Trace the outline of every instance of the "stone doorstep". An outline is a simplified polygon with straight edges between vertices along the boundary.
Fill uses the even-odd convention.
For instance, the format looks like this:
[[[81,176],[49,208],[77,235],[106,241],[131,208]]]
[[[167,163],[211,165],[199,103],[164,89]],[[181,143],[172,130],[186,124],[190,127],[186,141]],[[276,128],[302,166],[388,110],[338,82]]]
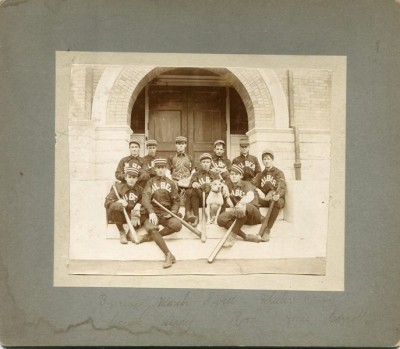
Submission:
[[[218,226],[215,222],[214,224],[206,224],[207,238],[222,238],[227,229]],[[197,238],[190,230],[183,226],[182,227],[181,231],[170,235],[165,237],[166,240],[175,239],[186,239]],[[119,239],[119,234],[118,230],[114,224],[107,224],[106,231],[106,239]],[[257,225],[251,226],[245,225],[243,229],[245,233],[254,234],[258,233],[261,225]],[[291,224],[283,220],[283,210],[281,210],[274,227],[275,230],[277,225],[282,223]],[[146,234],[146,233],[143,227],[139,227],[137,230],[139,235]],[[200,209],[200,220],[199,224],[196,228],[201,231],[201,225],[202,209]],[[263,216],[265,216],[268,208],[260,208],[260,211]],[[124,226],[125,230],[128,231],[128,227],[126,223]],[[289,231],[286,228],[285,231]],[[182,213],[184,212],[181,208]],[[162,229],[162,226],[159,227]]]

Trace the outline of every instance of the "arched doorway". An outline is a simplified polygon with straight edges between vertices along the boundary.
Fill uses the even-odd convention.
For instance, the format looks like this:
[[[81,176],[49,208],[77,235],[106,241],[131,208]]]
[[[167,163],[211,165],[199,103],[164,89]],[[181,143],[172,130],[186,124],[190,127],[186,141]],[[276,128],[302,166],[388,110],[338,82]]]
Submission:
[[[150,81],[140,92],[133,105],[131,114],[130,127],[135,134],[143,135],[148,139],[156,139],[159,143],[159,155],[166,156],[175,151],[174,141],[176,136],[183,135],[188,138],[188,152],[194,155],[197,161],[201,153],[212,151],[214,140],[223,139],[227,145],[227,152],[229,156],[231,144],[236,145],[237,139],[246,134],[249,129],[248,117],[245,105],[239,94],[224,77],[208,69],[194,68],[176,68],[165,71]]]

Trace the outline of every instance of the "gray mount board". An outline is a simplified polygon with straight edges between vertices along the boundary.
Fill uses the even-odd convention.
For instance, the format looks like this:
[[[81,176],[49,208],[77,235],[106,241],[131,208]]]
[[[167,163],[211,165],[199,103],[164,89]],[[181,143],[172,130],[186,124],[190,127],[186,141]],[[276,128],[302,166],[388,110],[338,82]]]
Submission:
[[[396,346],[400,339],[400,311],[399,307],[400,275],[397,260],[399,242],[398,185],[399,161],[398,133],[400,128],[400,65],[400,4],[395,1],[354,0],[350,1],[182,1],[15,1],[0,1],[0,59],[1,175],[0,294],[0,342],[5,346],[26,345],[247,345],[270,346],[358,346],[379,347]],[[286,55],[347,55],[346,195],[345,288],[343,292],[252,291],[236,290],[53,287],[55,123],[55,51],[148,52]]]

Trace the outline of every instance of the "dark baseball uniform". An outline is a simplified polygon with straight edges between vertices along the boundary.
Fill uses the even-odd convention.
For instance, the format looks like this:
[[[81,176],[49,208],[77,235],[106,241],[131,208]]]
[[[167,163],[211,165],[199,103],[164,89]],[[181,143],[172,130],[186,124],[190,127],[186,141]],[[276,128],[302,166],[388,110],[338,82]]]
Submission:
[[[254,193],[254,197],[251,202],[246,203],[246,215],[241,218],[237,218],[234,211],[227,211],[219,215],[217,222],[218,225],[224,227],[228,229],[236,219],[236,224],[233,230],[234,232],[244,238],[247,236],[242,233],[240,229],[244,224],[251,225],[261,224],[261,215],[258,208],[258,196],[255,188],[253,184],[247,181],[240,180],[236,185],[229,180],[226,183],[228,187],[231,199],[234,204],[238,203],[238,202],[250,192]]]
[[[117,203],[118,199],[112,187],[105,200],[105,204],[104,205],[107,210],[107,218],[108,222],[114,222],[117,226],[120,231],[124,229],[122,225],[127,222],[123,213],[123,205],[118,202]],[[120,197],[125,199],[128,204],[125,208],[129,216],[131,211],[134,207],[142,198],[143,188],[137,184],[133,188],[128,186],[128,184],[124,183],[117,183],[115,186]]]
[[[146,209],[148,214],[154,213],[158,216],[159,223],[167,229],[169,233],[177,232],[181,230],[182,226],[179,220],[171,216],[158,206],[152,202],[152,198],[156,200],[165,207],[175,214],[178,213],[180,203],[180,199],[177,186],[175,182],[168,178],[156,176],[149,179],[143,191],[142,198],[142,206]],[[151,232],[153,230],[158,230],[158,226],[152,224],[148,218],[144,223],[144,227],[147,232]],[[167,235],[166,233],[162,235]]]
[[[156,174],[154,166],[153,161],[156,157],[157,156],[147,155],[144,157],[143,158],[143,169],[148,172],[151,178],[156,176]]]
[[[258,159],[254,156],[249,154],[245,156],[241,154],[237,157],[233,159],[232,164],[235,164],[241,167],[244,171],[243,180],[250,181],[260,172],[261,172],[261,168]]]
[[[195,168],[194,159],[189,155],[185,153],[178,153],[178,152],[173,155],[169,156],[167,160],[168,166],[171,172],[171,176],[173,180],[178,181],[182,179],[190,177],[191,171]]]
[[[232,164],[230,160],[224,156],[218,156],[215,154],[213,154],[212,159],[211,170],[215,168],[218,169],[225,169],[228,171],[222,172],[221,171],[221,175],[224,180],[229,177],[229,172]]]
[[[258,188],[266,195],[272,191],[277,193],[280,197],[275,203],[268,222],[267,228],[272,228],[273,225],[279,213],[279,210],[284,207],[285,202],[286,184],[284,173],[276,167],[272,167],[271,169],[265,169],[254,178],[253,182],[257,188]],[[260,205],[264,207],[270,207],[271,201],[267,201],[260,198]]]
[[[219,178],[218,174],[210,171],[206,171],[202,169],[200,169],[193,174],[190,182],[189,189],[186,191],[185,212],[192,210],[195,216],[199,216],[199,207],[202,206],[202,194],[204,190],[206,193],[206,197],[208,196],[209,188],[205,188],[210,185],[212,181]],[[192,186],[194,182],[200,183],[201,187],[199,188],[193,188]]]
[[[132,156],[129,156],[122,158],[119,163],[115,172],[115,177],[122,182],[125,183],[125,172],[126,168],[131,167],[138,169],[139,171],[140,176],[142,175],[144,171],[142,167],[143,167],[143,160],[144,159],[139,156],[136,157]]]

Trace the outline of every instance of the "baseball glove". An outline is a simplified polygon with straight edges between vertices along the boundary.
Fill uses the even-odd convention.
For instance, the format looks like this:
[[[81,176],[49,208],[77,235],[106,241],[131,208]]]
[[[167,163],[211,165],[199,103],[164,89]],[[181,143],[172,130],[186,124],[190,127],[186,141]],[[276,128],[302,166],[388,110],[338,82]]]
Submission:
[[[235,215],[237,218],[241,218],[245,217],[246,213],[246,204],[242,203],[239,202],[235,207],[234,209]]]

